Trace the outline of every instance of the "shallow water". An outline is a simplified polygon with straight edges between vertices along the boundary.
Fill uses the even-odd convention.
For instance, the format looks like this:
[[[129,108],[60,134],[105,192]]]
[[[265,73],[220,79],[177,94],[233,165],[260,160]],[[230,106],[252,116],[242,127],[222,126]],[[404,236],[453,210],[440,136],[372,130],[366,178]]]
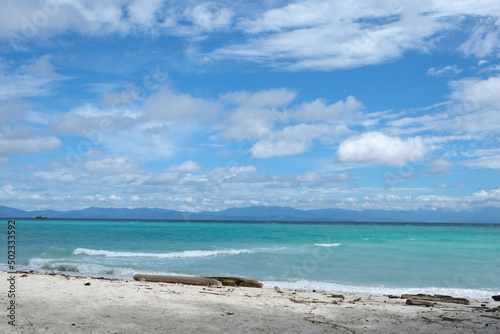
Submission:
[[[74,221],[52,220],[18,220],[16,225],[17,245],[16,261],[19,269],[64,272],[69,274],[114,277],[130,279],[135,273],[168,274],[204,276],[239,276],[261,280],[268,286],[280,285],[287,288],[375,294],[417,292],[436,293],[478,298],[487,298],[500,292],[500,225],[434,224],[300,224],[201,222]],[[5,228],[1,233],[2,243],[7,240]],[[6,270],[5,259],[0,268]]]

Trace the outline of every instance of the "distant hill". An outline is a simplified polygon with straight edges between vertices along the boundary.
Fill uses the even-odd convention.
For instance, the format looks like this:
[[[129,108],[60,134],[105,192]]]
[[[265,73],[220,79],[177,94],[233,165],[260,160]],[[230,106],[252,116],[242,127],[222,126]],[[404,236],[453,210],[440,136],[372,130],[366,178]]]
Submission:
[[[231,208],[217,212],[198,212],[194,213],[152,208],[138,208],[134,209],[118,208],[105,208],[91,207],[86,209],[66,211],[42,210],[26,211],[8,207],[0,206],[0,216],[6,219],[15,218],[33,218],[40,216],[51,218],[82,219],[135,219],[168,220],[210,220],[265,221],[307,221],[330,222],[426,222],[449,223],[500,223],[500,209],[494,208],[489,208],[473,211],[454,212],[442,210],[431,211],[427,210],[406,211],[372,210],[357,211],[337,209],[305,210],[300,210],[288,207],[256,206],[241,208]]]

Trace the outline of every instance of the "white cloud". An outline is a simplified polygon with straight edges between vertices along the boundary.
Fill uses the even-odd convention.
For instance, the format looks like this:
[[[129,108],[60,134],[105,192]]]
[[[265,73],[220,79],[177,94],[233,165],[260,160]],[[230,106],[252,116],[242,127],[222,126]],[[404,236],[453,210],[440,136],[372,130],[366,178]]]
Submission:
[[[320,125],[310,124],[298,124],[300,125],[288,126],[282,130],[274,132],[268,136],[268,138],[259,140],[251,149],[252,157],[261,159],[279,156],[284,156],[304,153],[309,149],[314,139],[327,135],[335,135],[338,129],[324,124]]]
[[[53,55],[49,54],[42,56],[26,67],[25,70],[28,74],[40,76],[48,78],[52,80],[56,80],[64,78],[64,76],[59,74],[55,71],[55,67],[51,64],[50,60],[52,59]]]
[[[187,9],[185,12],[185,16],[195,25],[200,27],[204,30],[209,31],[228,27],[231,23],[234,13],[231,9],[222,7],[215,2],[206,2]]]
[[[154,26],[159,15],[158,11],[162,7],[163,0],[136,0],[129,3],[127,9],[129,20],[134,24],[142,26]]]
[[[500,110],[482,110],[466,115],[456,117],[455,123],[459,128],[469,132],[476,133],[496,133],[500,132],[499,123],[500,125]]]
[[[182,176],[181,173],[173,172],[168,172],[152,177],[144,182],[145,185],[156,185],[171,184],[176,182],[180,180]]]
[[[284,88],[279,89],[264,90],[256,92],[241,91],[226,93],[221,96],[222,101],[228,102],[240,106],[251,108],[276,108],[285,106],[296,98],[296,93]]]
[[[455,108],[462,112],[468,112],[478,110],[487,107],[492,107],[500,109],[500,76],[493,76],[483,80],[470,78],[452,82],[451,86],[453,90],[451,97],[458,104]]]
[[[218,106],[215,102],[211,102],[200,98],[195,98],[188,94],[180,93],[175,93],[168,88],[164,88],[151,96],[144,102],[145,116],[144,115],[145,120],[159,120],[172,121],[187,120],[208,119],[214,117],[218,111]]]
[[[55,137],[45,137],[23,138],[4,138],[0,137],[0,156],[14,156],[32,154],[40,153],[45,152],[52,151],[58,148],[61,144],[61,140]]]
[[[483,156],[479,158],[466,161],[463,164],[466,166],[473,168],[478,168],[495,169],[500,170],[500,154],[496,154],[496,155],[487,156]]]
[[[454,76],[462,72],[462,69],[459,69],[457,65],[450,65],[440,68],[432,67],[428,69],[427,74],[430,76]]]
[[[20,99],[10,99],[0,104],[0,124],[5,125],[9,123],[14,123],[24,118],[27,114],[29,106]]]
[[[351,118],[356,112],[360,111],[365,106],[353,96],[348,96],[345,101],[341,100],[333,104],[327,105],[324,99],[318,99],[314,101],[302,103],[295,111],[291,112],[291,118],[299,122],[312,122],[325,121],[334,122],[343,119]]]
[[[467,41],[461,45],[460,49],[466,56],[485,57],[494,54],[500,50],[500,28],[498,27],[498,23],[490,22],[483,22],[477,26]],[[492,20],[486,20],[489,21],[494,21]]]
[[[283,110],[277,108],[286,108],[295,97],[295,93],[284,89],[278,89],[253,93],[244,91],[229,93],[221,96],[222,101],[237,106],[236,110],[228,113],[228,120],[219,135],[227,139],[234,139],[238,141],[257,139],[250,151],[253,157],[261,159],[273,157],[300,154],[309,150],[314,139],[328,140],[348,131],[346,125],[340,120],[352,118],[364,105],[350,95],[344,100],[329,105],[322,99],[318,99],[312,102],[305,102],[298,106]]]
[[[241,107],[229,115],[227,123],[224,130],[221,132],[221,136],[227,139],[234,139],[240,141],[255,138],[267,137],[271,135],[275,123],[279,123],[282,118],[281,113],[272,109],[258,109]]]
[[[305,184],[323,185],[331,183],[345,182],[349,180],[349,177],[347,173],[333,174],[324,174],[317,172],[307,172],[304,174],[298,175],[296,178],[300,183]]]
[[[196,172],[201,170],[201,166],[197,163],[191,160],[189,160],[179,165],[174,165],[169,167],[168,170],[171,172],[178,172],[182,173],[183,172]]]
[[[265,140],[261,140],[254,145],[251,149],[251,153],[254,158],[264,159],[273,157],[300,154],[308,150],[309,147],[306,141],[302,140],[288,140],[290,141],[282,140],[273,141]]]
[[[336,156],[337,161],[344,163],[382,164],[393,166],[401,166],[410,161],[415,161],[423,159],[428,150],[425,145],[421,137],[408,138],[407,140],[403,140],[398,137],[391,137],[379,132],[370,132],[357,136],[349,137],[340,144]]]
[[[130,173],[135,172],[140,169],[140,163],[132,157],[126,156],[114,158],[107,158],[100,160],[94,160],[88,161],[84,164],[84,168],[89,171],[94,172],[106,174],[117,175]]]
[[[241,91],[227,93],[220,96],[221,102],[226,104],[229,109],[225,114],[227,120],[223,124],[224,128],[220,132],[220,136],[227,139],[234,139],[238,141],[246,140],[256,138],[265,138],[271,135],[275,125],[283,124],[285,120],[285,115],[277,108],[282,108],[289,104],[295,97],[297,93],[284,89],[273,89],[255,92]]]
[[[428,172],[429,174],[438,175],[446,175],[450,173],[450,168],[452,165],[449,161],[442,159],[437,159],[432,162],[430,170]]]
[[[233,178],[237,176],[243,175],[256,172],[256,170],[257,170],[255,166],[231,166],[229,167],[217,167],[212,170],[208,173],[208,176],[213,180],[219,180],[229,178]]]
[[[363,2],[337,2],[313,0],[305,0],[267,11],[254,20],[244,19],[240,26],[246,33],[254,37],[241,44],[235,44],[215,50],[210,56],[216,59],[223,58],[240,58],[262,62],[266,61],[281,68],[286,67],[293,70],[302,69],[312,69],[329,70],[341,68],[349,68],[378,63],[399,57],[405,50],[417,48],[424,49],[428,38],[436,32],[445,28],[446,24],[438,20],[440,15],[432,12],[432,8],[407,2],[398,6],[389,6],[385,3],[374,3],[368,6]]]
[[[18,98],[30,97],[47,95],[49,91],[46,86],[52,81],[50,79],[24,74],[6,74],[0,73],[0,85],[2,88],[0,91],[0,100],[4,100]]]

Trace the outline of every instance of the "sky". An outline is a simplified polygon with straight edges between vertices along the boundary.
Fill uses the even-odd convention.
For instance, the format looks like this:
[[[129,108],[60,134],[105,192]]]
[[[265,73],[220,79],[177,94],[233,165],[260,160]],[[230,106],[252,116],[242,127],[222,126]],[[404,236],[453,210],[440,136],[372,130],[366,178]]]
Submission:
[[[345,1],[307,0],[285,1],[112,0],[104,1],[72,0],[3,0],[0,15],[0,205],[27,210],[43,209],[70,210],[91,207],[134,208],[149,207],[187,211],[212,211],[257,205],[293,207],[299,209],[341,208],[351,210],[434,210],[467,211],[500,206],[500,4],[499,0]]]

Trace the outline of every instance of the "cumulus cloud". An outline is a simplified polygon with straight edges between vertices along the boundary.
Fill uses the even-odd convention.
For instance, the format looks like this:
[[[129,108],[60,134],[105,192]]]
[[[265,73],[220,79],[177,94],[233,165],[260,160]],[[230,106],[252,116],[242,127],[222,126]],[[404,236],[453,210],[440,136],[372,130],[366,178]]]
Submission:
[[[44,137],[22,138],[2,138],[0,135],[0,156],[15,156],[40,153],[56,150],[60,146],[62,142],[56,137]]]
[[[291,112],[290,118],[300,122],[337,121],[340,119],[345,119],[351,117],[355,113],[364,108],[363,103],[359,101],[353,96],[349,96],[345,99],[328,105],[324,99],[317,99],[311,102],[303,102],[295,111]]]
[[[335,128],[324,124],[298,124],[300,125],[288,126],[283,129],[284,130],[277,131],[269,135],[267,139],[260,139],[251,149],[252,157],[261,159],[279,156],[284,156],[305,153],[310,147],[313,140],[322,136],[329,134],[333,135],[335,132]]]
[[[218,111],[218,105],[214,102],[208,101],[200,98],[192,97],[191,95],[182,93],[174,93],[170,88],[164,88],[159,91],[148,98],[144,103],[145,114],[144,119],[147,120],[154,120],[177,121],[191,119],[191,120],[202,119],[208,119],[215,116]]]
[[[181,179],[182,175],[181,173],[173,172],[166,172],[168,173],[163,173],[159,175],[154,176],[150,178],[143,183],[146,185],[159,185],[175,183]]]
[[[463,80],[455,81],[451,83],[452,90],[451,97],[455,102],[461,104],[457,108],[461,107],[459,111],[466,112],[475,111],[487,107],[492,107],[500,110],[500,76],[492,76],[485,80],[469,78]]]
[[[108,174],[117,175],[130,173],[135,172],[140,169],[140,163],[132,157],[126,156],[111,158],[107,158],[100,160],[95,160],[87,161],[84,165],[85,169],[91,172],[95,172],[104,174]]]
[[[250,152],[254,158],[260,159],[304,153],[310,149],[315,139],[327,140],[347,131],[347,127],[342,120],[351,118],[353,114],[363,108],[363,104],[352,96],[332,104],[328,104],[322,99],[318,99],[312,102],[304,102],[298,106],[287,109],[289,104],[295,97],[295,93],[284,89],[255,92],[233,92],[221,96],[222,101],[237,106],[234,111],[227,112],[228,116],[225,127],[219,134],[222,138],[233,139],[239,141],[257,139],[256,143],[252,145]]]
[[[291,155],[300,154],[308,150],[308,144],[303,140],[285,140],[281,139],[276,141],[263,140],[256,143],[251,149],[251,153],[253,157],[261,159],[274,157]]]
[[[169,167],[168,170],[171,172],[180,172],[178,173],[187,172],[196,172],[201,170],[201,166],[197,163],[191,160],[189,160],[179,165],[174,165]]]
[[[220,135],[227,139],[234,139],[239,141],[256,138],[267,137],[271,135],[275,123],[279,123],[282,118],[281,113],[273,109],[262,109],[241,107],[229,115],[225,129],[221,131]]]
[[[428,150],[422,138],[418,136],[404,140],[398,137],[391,137],[379,132],[370,132],[357,136],[352,136],[341,142],[335,156],[337,161],[345,163],[380,164],[392,166],[401,166],[410,161],[415,161],[423,159]]]
[[[226,102],[240,106],[252,108],[274,108],[283,107],[295,99],[297,93],[284,88],[279,89],[264,90],[256,92],[239,91],[222,94],[221,99]]]

